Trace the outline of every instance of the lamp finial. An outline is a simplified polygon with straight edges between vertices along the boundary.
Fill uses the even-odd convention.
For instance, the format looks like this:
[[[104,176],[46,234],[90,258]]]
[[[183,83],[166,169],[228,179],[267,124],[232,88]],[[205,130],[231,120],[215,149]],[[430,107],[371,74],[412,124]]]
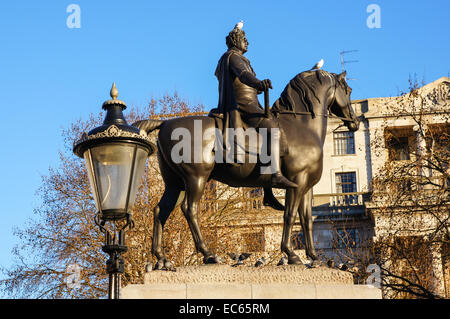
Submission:
[[[118,97],[119,93],[116,87],[115,83],[114,81],[112,87],[110,91],[110,95],[114,101],[117,97]]]
[[[110,99],[104,102],[102,107],[105,111],[106,110],[111,106],[114,105],[121,105],[123,110],[124,109],[126,108],[126,103],[118,99],[117,99],[119,94],[118,90],[115,84],[115,82],[113,82],[112,87],[110,91],[110,95],[112,99]]]

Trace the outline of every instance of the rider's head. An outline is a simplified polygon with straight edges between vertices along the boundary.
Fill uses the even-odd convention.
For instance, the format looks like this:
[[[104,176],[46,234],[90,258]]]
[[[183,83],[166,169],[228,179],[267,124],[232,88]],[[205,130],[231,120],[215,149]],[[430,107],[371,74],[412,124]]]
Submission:
[[[232,48],[236,48],[244,53],[247,52],[248,44],[245,33],[243,30],[235,27],[228,35],[226,38],[226,43],[229,49]]]

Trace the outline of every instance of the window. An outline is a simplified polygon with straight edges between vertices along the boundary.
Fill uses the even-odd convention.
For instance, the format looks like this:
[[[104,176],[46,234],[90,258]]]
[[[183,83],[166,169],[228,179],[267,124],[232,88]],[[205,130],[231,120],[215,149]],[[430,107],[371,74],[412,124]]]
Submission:
[[[250,195],[250,199],[251,198],[259,197],[263,195],[263,189],[261,188],[257,188],[250,190],[249,197]]]
[[[252,200],[252,205],[253,209],[261,209],[262,207],[262,201],[260,200]]]
[[[410,160],[410,155],[408,137],[399,137],[395,138],[391,138],[388,143],[389,151],[389,159],[392,160],[396,161],[405,160]]]
[[[428,148],[432,150],[433,153],[442,153],[442,155],[448,155],[450,152],[450,124],[437,123],[439,124],[431,124],[427,127],[430,129],[428,130],[426,139],[427,139],[429,144]]]
[[[263,189],[261,188],[257,188],[250,190],[249,194],[248,192],[250,198],[252,199],[251,202],[251,207],[254,209],[261,209],[262,207],[262,201],[260,197],[263,195]]]
[[[399,191],[403,193],[412,191],[413,187],[413,183],[412,183],[411,179],[406,178],[401,180],[400,179],[398,186]]]
[[[338,229],[336,234],[337,234],[336,242],[339,249],[340,248],[352,248],[359,247],[360,241],[359,230],[355,228],[351,228],[347,229]]]
[[[346,172],[344,173],[336,173],[336,193],[357,193],[356,178],[356,172]],[[358,203],[358,194],[353,194],[351,195],[346,195],[341,200],[340,198],[341,204],[350,205]]]
[[[344,173],[336,173],[336,192],[339,193],[348,193],[357,192],[356,183],[356,173],[354,172],[346,172]]]
[[[334,142],[334,154],[336,155],[340,155],[355,154],[354,132],[334,132],[333,136]]]
[[[428,147],[429,151],[433,156],[434,160],[439,163],[432,173],[433,175],[437,176],[441,175],[441,184],[443,188],[450,189],[450,179],[449,175],[450,171],[449,167],[450,167],[448,159],[450,156],[450,124],[439,124],[429,125],[428,138],[429,143]]]
[[[415,149],[416,134],[413,130],[413,126],[401,126],[399,127],[394,127],[386,128],[385,133],[385,138],[386,146],[388,149],[389,160],[394,161],[411,160],[411,150]]]

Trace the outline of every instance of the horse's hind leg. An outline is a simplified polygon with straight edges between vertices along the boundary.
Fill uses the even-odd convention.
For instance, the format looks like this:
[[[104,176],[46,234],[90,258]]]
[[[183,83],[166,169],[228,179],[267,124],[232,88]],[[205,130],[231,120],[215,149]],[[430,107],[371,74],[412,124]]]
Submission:
[[[181,179],[169,165],[165,160],[160,149],[157,154],[161,174],[165,184],[165,190],[158,204],[153,211],[154,215],[153,228],[152,253],[157,259],[156,269],[172,269],[173,265],[167,261],[163,247],[163,228],[171,212],[179,205],[180,205],[185,195],[185,193],[182,187],[183,184]]]
[[[170,187],[166,185],[165,191],[160,201],[153,211],[154,213],[153,233],[152,248],[152,252],[158,260],[155,269],[173,269],[173,266],[166,258],[162,243],[163,237],[163,229],[166,222],[170,214],[182,201],[186,193],[177,188]]]
[[[304,234],[306,250],[306,255],[311,258],[314,264],[318,258],[314,247],[313,238],[313,231],[312,208],[312,188],[307,191],[303,197],[298,211],[299,213],[300,220]]]
[[[213,254],[207,247],[200,230],[198,218],[199,202],[202,196],[206,182],[207,178],[206,177],[195,177],[191,177],[186,184],[186,197],[184,202],[181,207],[190,228],[192,234],[196,249],[204,255],[203,262],[206,264],[212,263],[216,263],[220,262],[217,256]]]

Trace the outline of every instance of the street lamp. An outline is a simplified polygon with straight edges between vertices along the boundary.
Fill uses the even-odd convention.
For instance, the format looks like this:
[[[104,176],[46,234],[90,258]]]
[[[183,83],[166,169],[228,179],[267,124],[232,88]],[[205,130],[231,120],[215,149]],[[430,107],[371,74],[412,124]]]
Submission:
[[[114,82],[110,92],[111,99],[104,102],[102,108],[107,111],[103,125],[93,129],[87,133],[83,133],[80,139],[74,143],[73,152],[85,160],[90,184],[98,212],[94,221],[105,235],[105,244],[101,249],[110,256],[106,268],[109,278],[109,299],[118,299],[120,287],[120,274],[124,272],[124,262],[121,254],[128,250],[125,241],[125,231],[134,227],[131,211],[136,197],[138,187],[145,168],[146,158],[155,152],[156,148],[147,136],[146,132],[127,124],[122,112],[126,107],[125,102],[118,100],[118,91]],[[109,228],[105,226],[106,222],[110,223]]]

